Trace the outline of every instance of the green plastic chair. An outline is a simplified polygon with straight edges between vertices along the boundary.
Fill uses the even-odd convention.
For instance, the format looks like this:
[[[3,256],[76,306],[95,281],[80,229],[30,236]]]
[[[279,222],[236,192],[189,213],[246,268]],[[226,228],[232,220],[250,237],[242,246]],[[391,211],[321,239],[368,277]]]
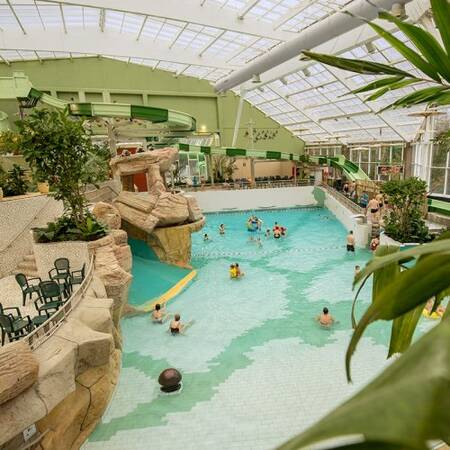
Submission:
[[[37,293],[39,296],[39,285],[31,284],[32,281],[37,281],[42,282],[41,278],[37,277],[33,278],[27,278],[23,273],[15,274],[15,278],[21,289],[23,298],[23,306],[25,306],[27,295],[32,300],[33,293]]]
[[[51,313],[57,311],[64,303],[63,297],[64,287],[53,280],[49,281],[44,281],[39,284],[40,292],[41,294],[38,299],[36,299],[34,303],[36,309],[39,314],[44,313],[49,317]]]
[[[0,302],[0,314],[3,315],[9,315],[14,321],[17,320],[22,319],[22,317],[20,309],[17,307],[3,307],[3,306]],[[14,311],[15,313],[16,314],[8,312],[9,311]]]
[[[59,258],[54,261],[54,267],[48,273],[50,279],[55,281],[59,284],[63,284],[65,291],[68,296],[72,290],[71,283],[70,261],[66,258]]]
[[[0,314],[0,318],[1,336],[2,346],[5,345],[5,339],[7,335],[10,343],[19,339],[27,334],[32,331],[33,325],[29,316],[27,316],[18,320],[13,320],[11,315]]]
[[[81,284],[83,281],[85,277],[85,273],[86,265],[85,262],[80,270],[76,270],[71,272],[71,283],[72,287],[74,284]]]

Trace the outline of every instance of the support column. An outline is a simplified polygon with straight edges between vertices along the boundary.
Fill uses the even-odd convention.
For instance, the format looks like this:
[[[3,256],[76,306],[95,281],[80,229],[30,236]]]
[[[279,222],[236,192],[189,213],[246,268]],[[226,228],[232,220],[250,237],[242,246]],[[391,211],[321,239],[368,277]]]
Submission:
[[[241,85],[240,93],[240,97],[237,111],[234,129],[232,144],[232,148],[236,146],[239,130],[239,127],[241,120],[243,105],[246,92],[244,88]]]
[[[252,182],[251,183],[253,186],[255,183],[255,162],[253,158],[250,158],[251,177]]]

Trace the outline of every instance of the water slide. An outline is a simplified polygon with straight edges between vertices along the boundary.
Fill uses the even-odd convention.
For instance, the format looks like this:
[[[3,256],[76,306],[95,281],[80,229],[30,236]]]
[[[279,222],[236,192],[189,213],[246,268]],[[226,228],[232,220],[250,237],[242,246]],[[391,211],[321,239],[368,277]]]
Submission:
[[[0,99],[18,99],[24,107],[34,107],[39,101],[45,104],[58,109],[67,109],[70,115],[97,118],[114,118],[118,126],[129,127],[135,127],[128,132],[137,135],[146,135],[148,130],[165,130],[179,132],[190,132],[196,130],[196,122],[194,117],[182,112],[148,106],[119,103],[89,102],[67,102],[35,89],[26,75],[22,72],[14,72],[12,77],[0,77]],[[93,134],[105,134],[105,126],[94,121]],[[129,119],[135,119],[132,124]]]
[[[370,181],[370,178],[359,166],[347,159],[343,155],[339,155],[334,157],[316,156],[311,156],[310,160],[319,164],[325,164],[340,170],[345,174],[346,178],[352,181]]]

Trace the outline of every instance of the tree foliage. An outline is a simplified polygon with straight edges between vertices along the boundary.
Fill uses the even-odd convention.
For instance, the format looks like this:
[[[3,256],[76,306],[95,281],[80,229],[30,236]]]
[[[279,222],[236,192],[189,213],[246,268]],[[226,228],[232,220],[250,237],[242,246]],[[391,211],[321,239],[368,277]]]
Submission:
[[[421,88],[400,98],[383,109],[407,107],[420,104],[426,104],[430,106],[450,105],[450,33],[449,29],[450,3],[446,0],[431,0],[434,21],[442,39],[443,45],[429,32],[419,26],[411,24],[396,17],[385,11],[379,14],[380,18],[395,24],[400,31],[408,38],[412,46],[407,45],[391,33],[374,23],[367,23],[377,34],[388,42],[392,47],[421,72],[422,76],[417,76],[412,72],[405,71],[393,66],[370,61],[363,61],[304,51],[304,55],[316,61],[345,70],[362,74],[379,75],[386,75],[386,78],[379,79],[353,91],[354,94],[372,92],[365,101],[373,101],[391,91],[418,84]]]
[[[428,240],[428,230],[422,217],[422,212],[426,199],[427,185],[425,181],[415,177],[412,177],[405,180],[394,180],[384,183],[382,187],[382,192],[387,196],[390,207],[390,212],[387,217],[385,225],[385,233],[394,239],[403,243],[408,242],[423,242]]]
[[[12,169],[8,173],[1,175],[0,173],[0,179],[2,179],[1,186],[3,190],[4,196],[15,196],[22,195],[26,194],[29,184],[26,179],[25,175],[25,171],[18,165],[14,164]]]
[[[18,155],[21,153],[22,143],[22,139],[20,133],[16,132],[12,130],[6,130],[0,133],[0,154],[7,154]]]
[[[105,179],[108,172],[108,161],[109,153],[103,148],[93,144],[90,137],[86,132],[81,121],[73,119],[64,111],[52,111],[44,109],[36,110],[23,120],[16,122],[22,138],[22,148],[23,154],[32,171],[35,178],[38,182],[48,182],[53,192],[55,199],[63,201],[65,213],[69,215],[75,224],[84,224],[86,220],[85,202],[83,191],[87,184],[96,184]]]

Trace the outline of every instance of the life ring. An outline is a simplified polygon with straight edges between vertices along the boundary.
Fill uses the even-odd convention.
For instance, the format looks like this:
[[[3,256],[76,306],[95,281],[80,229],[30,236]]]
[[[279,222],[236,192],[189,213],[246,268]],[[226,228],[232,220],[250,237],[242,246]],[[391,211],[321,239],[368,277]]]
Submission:
[[[435,320],[443,318],[442,317],[442,315],[437,312],[436,311],[430,314],[430,312],[426,309],[425,308],[422,312],[422,315],[427,318]]]

